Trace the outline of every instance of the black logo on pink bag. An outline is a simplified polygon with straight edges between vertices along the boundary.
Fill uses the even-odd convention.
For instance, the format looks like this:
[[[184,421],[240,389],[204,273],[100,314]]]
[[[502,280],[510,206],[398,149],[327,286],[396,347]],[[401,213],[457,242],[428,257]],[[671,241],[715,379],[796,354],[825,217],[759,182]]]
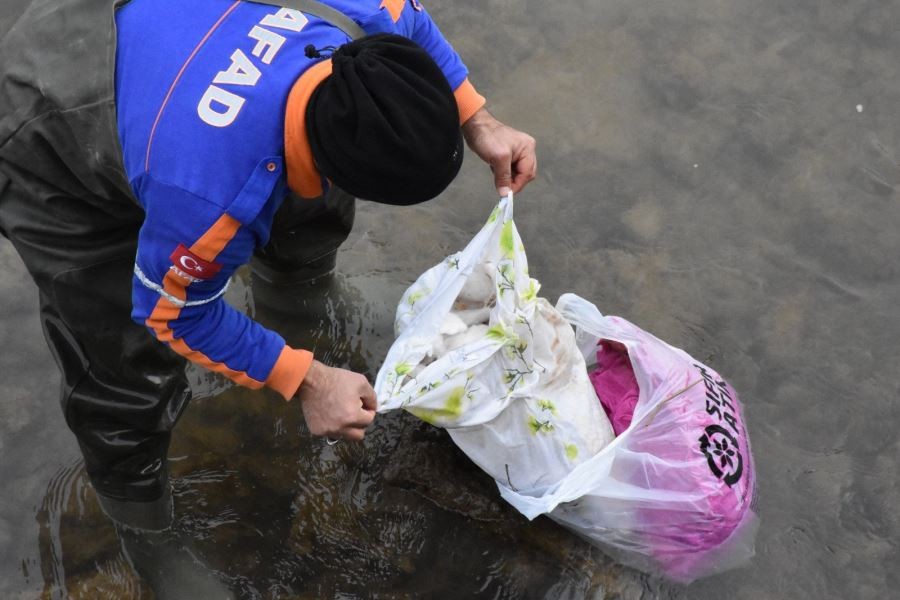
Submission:
[[[730,487],[739,481],[743,472],[743,461],[738,440],[742,434],[738,419],[739,414],[736,408],[736,403],[725,382],[700,365],[694,364],[701,374],[706,390],[706,413],[717,420],[718,424],[708,425],[699,440],[700,450],[705,456],[710,469],[714,476]]]
[[[706,457],[711,471],[718,478],[723,480],[726,485],[730,486],[739,481],[743,470],[743,462],[736,439],[722,426],[713,424],[705,428],[705,432],[700,439],[700,449]]]

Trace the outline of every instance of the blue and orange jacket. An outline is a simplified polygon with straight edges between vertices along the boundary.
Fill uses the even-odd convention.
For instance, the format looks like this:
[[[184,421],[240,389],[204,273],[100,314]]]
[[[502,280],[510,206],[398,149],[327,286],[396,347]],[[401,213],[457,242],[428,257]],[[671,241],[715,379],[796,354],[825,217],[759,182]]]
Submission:
[[[116,98],[119,133],[128,180],[146,215],[139,237],[133,285],[133,319],[149,327],[157,338],[185,357],[250,388],[270,387],[287,398],[293,397],[312,361],[312,353],[287,346],[282,338],[226,304],[221,297],[234,270],[249,261],[254,249],[267,243],[275,212],[291,190],[307,199],[321,194],[324,182],[314,168],[302,127],[302,109],[311,90],[308,82],[320,79],[327,64],[304,55],[305,46],[337,46],[349,40],[343,32],[321,20],[293,10],[237,0],[133,0],[117,12]],[[462,123],[485,102],[467,80],[467,69],[417,0],[323,0],[353,18],[369,34],[388,32],[406,36],[425,48],[443,71],[457,97]]]

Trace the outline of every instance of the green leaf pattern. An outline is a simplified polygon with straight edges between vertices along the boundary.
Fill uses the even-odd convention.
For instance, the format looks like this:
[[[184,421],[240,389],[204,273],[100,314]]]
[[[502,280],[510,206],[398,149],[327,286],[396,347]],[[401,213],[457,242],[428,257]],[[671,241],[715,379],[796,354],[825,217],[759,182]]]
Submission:
[[[414,307],[417,302],[426,296],[429,292],[428,288],[424,288],[409,294],[406,300],[410,307]]]
[[[520,295],[522,301],[527,303],[534,302],[540,289],[540,285],[535,279],[530,279],[528,288]]]
[[[527,422],[528,426],[532,435],[536,435],[539,433],[551,433],[555,431],[555,426],[551,420],[557,416],[557,410],[555,405],[552,401],[545,399],[537,399],[539,415],[529,414]]]
[[[515,247],[513,231],[513,220],[507,220],[502,226],[500,238],[500,249],[506,259],[511,260],[514,258],[515,251]]]
[[[505,261],[498,266],[498,272],[499,278],[497,282],[498,292],[502,296],[508,291],[515,291],[515,274],[513,270],[513,266],[511,262]]]
[[[549,400],[543,399],[538,400],[538,405],[541,410],[548,411],[555,416],[557,415],[557,411],[556,407],[553,402]]]
[[[512,342],[514,338],[514,333],[506,329],[502,321],[500,321],[489,328],[486,335],[489,339],[507,344]]]
[[[541,284],[528,276],[522,244],[517,235],[510,211],[502,201],[492,212],[485,226],[499,232],[495,248],[485,259],[495,261],[498,303],[504,307],[502,312],[495,312],[485,338],[503,345],[496,358],[500,360],[506,392],[503,398],[497,397],[499,390],[494,389],[479,396],[472,386],[473,377],[470,372],[464,386],[459,384],[459,369],[455,367],[444,373],[435,373],[426,380],[412,383],[404,407],[422,420],[435,425],[447,424],[461,418],[467,405],[476,402],[501,402],[534,377],[533,373],[547,370],[533,358],[529,344],[534,334],[531,321]],[[536,412],[527,417],[527,426],[533,435],[546,435],[556,432],[557,407],[550,400],[538,399]],[[408,377],[414,366],[401,361],[387,376],[393,389],[397,391],[411,381]],[[421,310],[417,304],[431,294],[432,290],[420,283],[418,287],[409,291],[405,300],[406,309],[410,315]],[[451,270],[459,270],[463,253],[455,253],[444,260],[448,275]],[[569,443],[565,447],[566,457],[577,457],[578,448]],[[443,383],[446,389],[434,392]],[[495,223],[502,217],[502,224]]]
[[[442,408],[414,407],[408,410],[414,415],[429,424],[438,425],[443,421],[457,419],[463,414],[463,399],[466,393],[466,389],[461,386],[451,391],[451,392]]]
[[[531,431],[532,435],[536,435],[539,433],[552,433],[556,427],[548,420],[540,420],[533,415],[529,415],[528,420],[528,425]]]
[[[406,409],[425,422],[437,426],[458,420],[464,414],[464,401],[473,402],[478,388],[473,387],[474,376],[469,374],[464,385],[453,388],[449,393],[442,407],[436,408],[420,406]],[[439,386],[441,382],[435,382],[424,387],[431,389]]]
[[[460,258],[459,253],[457,253],[446,257],[445,261],[449,268],[456,270],[459,270],[459,266]]]
[[[412,366],[405,362],[401,362],[396,365],[394,370],[397,375],[401,377],[407,374],[412,370]]]

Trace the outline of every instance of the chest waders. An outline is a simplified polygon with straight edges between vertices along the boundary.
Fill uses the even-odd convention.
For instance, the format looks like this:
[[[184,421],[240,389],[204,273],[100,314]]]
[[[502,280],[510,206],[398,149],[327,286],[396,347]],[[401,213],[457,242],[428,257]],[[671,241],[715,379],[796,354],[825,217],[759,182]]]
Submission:
[[[6,31],[0,31],[0,232],[12,242],[39,289],[41,325],[48,344],[62,374],[61,402],[67,424],[76,436],[85,461],[86,470],[105,511],[116,520],[138,527],[157,530],[171,521],[171,499],[166,462],[171,431],[191,397],[184,369],[186,361],[130,319],[132,273],[143,212],[132,194],[123,167],[115,117],[114,77],[116,40],[114,11],[127,0],[14,0],[10,14],[22,14]],[[280,276],[332,266],[337,248],[349,234],[353,222],[354,198],[334,189],[325,197],[312,201],[283,202],[269,243],[255,258],[264,276],[276,282]],[[315,15],[307,0],[288,0],[274,5],[294,7]],[[356,24],[348,19],[335,24],[346,31]],[[357,26],[348,36],[363,35]]]

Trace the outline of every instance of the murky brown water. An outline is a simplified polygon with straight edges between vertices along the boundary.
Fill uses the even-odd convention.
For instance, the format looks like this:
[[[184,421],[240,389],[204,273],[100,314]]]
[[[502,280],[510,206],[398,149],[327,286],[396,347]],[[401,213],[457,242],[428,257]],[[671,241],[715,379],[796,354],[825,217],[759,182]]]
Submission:
[[[243,598],[809,598],[885,598],[900,590],[900,437],[900,343],[900,117],[900,4],[895,0],[759,2],[728,0],[573,0],[562,4],[527,0],[430,2],[435,18],[469,63],[473,78],[498,116],[538,137],[541,176],[517,201],[517,220],[533,272],[549,299],[571,290],[694,354],[729,378],[744,400],[759,476],[762,521],[755,558],[746,567],[680,588],[623,568],[544,518],[529,524],[501,501],[492,483],[462,456],[444,434],[402,413],[380,417],[364,444],[330,447],[306,434],[298,408],[266,394],[222,388],[208,377],[197,376],[199,394],[176,431],[171,454],[178,519],[175,532]],[[152,597],[122,556],[114,530],[100,514],[57,403],[58,376],[38,328],[35,290],[7,242],[0,240],[0,375],[0,597],[97,598]],[[459,179],[441,199],[413,209],[362,205],[358,226],[339,259],[340,274],[331,286],[274,297],[245,276],[229,295],[295,343],[307,340],[324,360],[374,375],[390,342],[394,306],[404,288],[422,271],[464,244],[483,222],[494,201],[488,174],[471,153]]]

